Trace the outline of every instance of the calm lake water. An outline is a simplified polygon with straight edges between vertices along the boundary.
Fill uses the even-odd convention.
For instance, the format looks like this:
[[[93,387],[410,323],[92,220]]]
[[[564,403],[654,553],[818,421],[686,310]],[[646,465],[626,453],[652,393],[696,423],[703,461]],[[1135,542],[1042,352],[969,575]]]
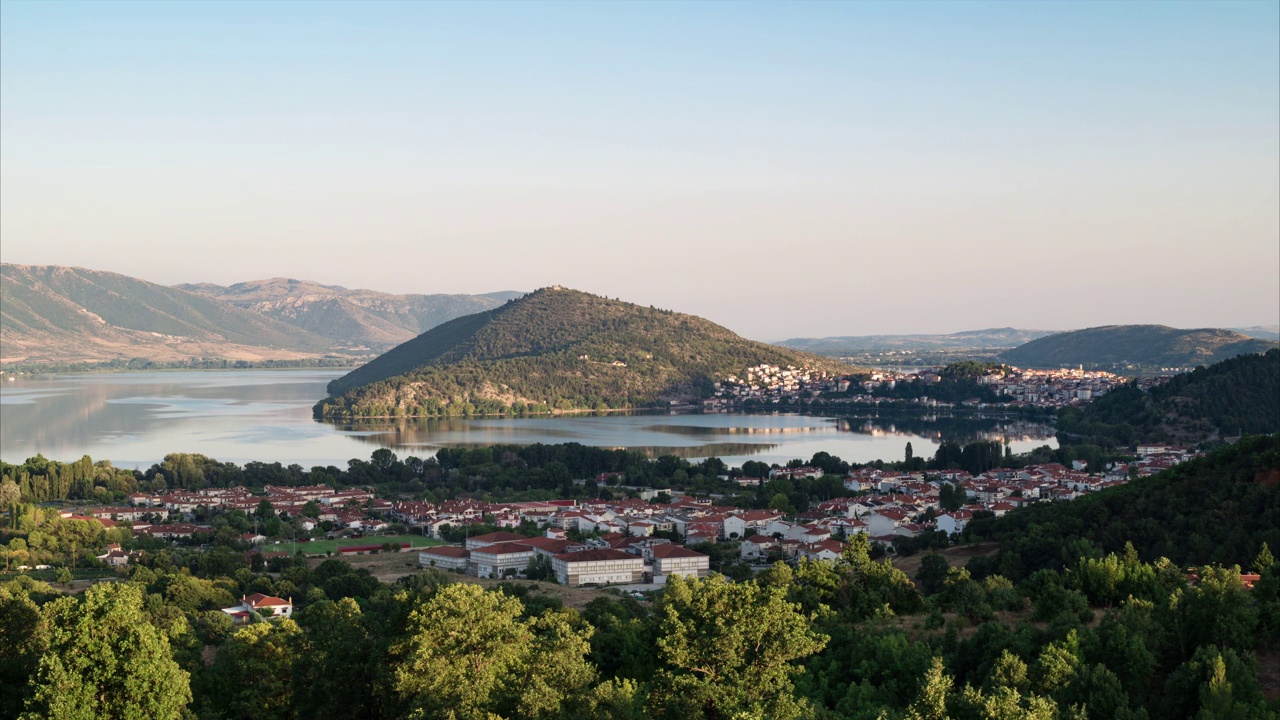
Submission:
[[[108,459],[120,467],[148,467],[171,452],[191,452],[241,464],[253,460],[310,466],[333,464],[344,467],[351,457],[367,458],[378,447],[392,448],[400,455],[432,456],[441,447],[574,442],[603,447],[640,449],[655,454],[673,454],[692,459],[716,456],[735,466],[746,460],[783,462],[825,451],[849,461],[897,460],[911,441],[915,455],[931,455],[941,440],[995,439],[1009,442],[1015,453],[1045,444],[1056,446],[1049,426],[994,419],[959,421],[926,417],[849,419],[785,414],[641,414],[510,419],[450,419],[352,424],[319,423],[311,417],[311,407],[325,396],[325,384],[343,372],[332,370],[243,370],[64,375],[21,378],[0,384],[0,459],[16,464],[37,453],[66,462],[88,454],[95,460]]]

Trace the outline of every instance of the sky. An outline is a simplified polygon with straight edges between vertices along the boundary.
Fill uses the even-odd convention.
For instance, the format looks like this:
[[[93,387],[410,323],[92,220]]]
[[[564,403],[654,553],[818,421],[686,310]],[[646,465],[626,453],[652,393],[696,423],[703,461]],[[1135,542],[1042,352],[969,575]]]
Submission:
[[[63,2],[0,1],[0,259],[8,263],[74,265],[165,283],[234,282],[280,276],[399,293],[477,293],[558,285],[701,315],[754,339],[955,331],[992,327],[1063,329],[1125,323],[1231,327],[1280,324],[1280,2],[533,3],[358,2]]]

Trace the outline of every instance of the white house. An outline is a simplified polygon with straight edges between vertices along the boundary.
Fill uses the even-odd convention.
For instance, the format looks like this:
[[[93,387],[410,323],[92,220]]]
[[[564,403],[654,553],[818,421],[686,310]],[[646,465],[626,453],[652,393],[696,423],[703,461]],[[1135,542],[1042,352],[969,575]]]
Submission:
[[[266,618],[290,618],[293,610],[292,601],[259,593],[255,593],[247,596],[243,596],[239,604],[228,608],[223,608],[222,612],[232,616],[234,622],[238,624],[251,622],[252,613],[257,613]]]
[[[936,526],[938,530],[950,535],[962,532],[966,526],[968,521],[972,518],[972,513],[966,510],[959,510],[949,513],[944,513],[936,518]]]

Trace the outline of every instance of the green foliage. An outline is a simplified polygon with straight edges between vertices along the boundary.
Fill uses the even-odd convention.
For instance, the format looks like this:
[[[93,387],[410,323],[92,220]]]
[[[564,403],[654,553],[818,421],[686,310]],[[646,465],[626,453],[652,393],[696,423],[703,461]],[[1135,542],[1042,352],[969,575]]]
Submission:
[[[730,583],[717,576],[687,582],[677,576],[670,579],[657,612],[661,619],[657,645],[660,664],[647,708],[654,717],[696,720],[735,717],[767,717],[782,720],[799,717],[804,709],[793,697],[791,676],[801,670],[792,663],[823,649],[829,638],[813,631],[807,619],[793,603],[787,602],[785,588],[759,586],[753,582]]]
[[[44,717],[92,720],[106,719],[158,720],[182,718],[190,699],[189,676],[173,659],[167,637],[149,621],[144,613],[141,587],[128,583],[96,585],[85,592],[81,599],[65,598],[49,603],[41,612],[48,627],[48,639],[31,682],[32,693],[23,717],[32,720]]]
[[[565,613],[548,612],[530,620],[522,619],[523,607],[518,600],[467,583],[443,587],[409,617],[410,634],[400,651],[405,658],[395,671],[395,689],[409,707],[408,717],[465,720],[517,713],[524,718],[554,718],[568,711],[594,679],[595,671],[584,659],[590,649],[591,627],[576,627]]]
[[[1062,439],[1075,443],[1084,442],[1105,446],[1132,446],[1139,442],[1199,442],[1216,433],[1226,436],[1280,432],[1280,405],[1274,399],[1280,396],[1280,347],[1261,354],[1242,355],[1177,376],[1145,393],[1132,384],[1116,389],[1080,410],[1068,409],[1059,414],[1057,425]]]
[[[1101,558],[1103,552],[1120,553],[1131,542],[1138,557],[1150,560],[1167,556],[1175,568],[1193,564],[1246,565],[1252,561],[1263,543],[1280,544],[1280,484],[1260,481],[1280,469],[1280,434],[1245,438],[1196,461],[1185,463],[1151,477],[1139,479],[1062,504],[1033,506],[997,519],[976,519],[965,529],[968,538],[1001,540],[1000,555],[989,562],[995,567],[1018,567],[1022,575],[1005,574],[1016,581],[1042,568],[1062,569],[1077,564],[1081,556]],[[1090,588],[1103,602],[1113,602],[1153,580],[1134,576],[1108,590],[1091,580]],[[1164,576],[1154,581],[1166,585]]]

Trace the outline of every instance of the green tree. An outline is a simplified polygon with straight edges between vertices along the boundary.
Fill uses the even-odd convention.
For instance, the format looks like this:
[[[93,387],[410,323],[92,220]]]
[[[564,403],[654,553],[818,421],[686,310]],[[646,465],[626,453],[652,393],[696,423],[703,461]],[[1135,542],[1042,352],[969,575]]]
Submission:
[[[120,583],[102,583],[87,590],[81,599],[63,598],[46,605],[42,613],[48,624],[48,644],[39,661],[24,719],[55,718],[70,720],[128,719],[132,720],[182,718],[191,697],[188,674],[173,660],[166,636],[151,624],[143,610],[143,592],[139,585]]]
[[[717,575],[707,579],[686,581],[676,576],[669,581],[657,612],[661,621],[657,644],[660,666],[646,709],[659,718],[715,719],[741,717],[763,717],[786,720],[800,716],[804,708],[793,696],[792,676],[801,670],[793,662],[820,651],[829,639],[813,630],[809,621],[787,597],[785,588],[760,586],[754,582],[732,583]]]
[[[584,658],[589,650],[590,627],[574,628],[564,616],[522,620],[523,606],[517,599],[470,584],[452,584],[439,589],[432,598],[409,616],[411,637],[398,649],[405,658],[395,672],[395,689],[409,707],[409,718],[444,718],[448,720],[476,720],[518,713],[525,718],[554,717],[565,703],[583,691],[594,674]]]
[[[255,718],[262,720],[282,720],[291,716],[293,701],[292,668],[302,634],[298,626],[291,618],[252,624],[236,632],[219,650],[214,664],[200,684],[205,702],[200,717]]]
[[[361,608],[352,598],[341,598],[337,602],[326,600],[310,605],[298,615],[298,624],[305,632],[301,639],[301,646],[294,659],[293,678],[294,711],[300,717],[322,720],[347,720],[376,717],[375,686],[379,679],[380,658],[383,654],[376,645],[377,637],[364,626]]]
[[[0,717],[17,717],[22,708],[24,692],[31,677],[35,672],[46,643],[47,626],[37,604],[30,596],[28,584],[38,590],[38,584],[24,576],[19,580],[0,585]]]
[[[945,557],[935,552],[931,552],[922,559],[920,567],[917,573],[917,580],[923,593],[930,595],[934,594],[941,590],[946,580],[950,566]]]

